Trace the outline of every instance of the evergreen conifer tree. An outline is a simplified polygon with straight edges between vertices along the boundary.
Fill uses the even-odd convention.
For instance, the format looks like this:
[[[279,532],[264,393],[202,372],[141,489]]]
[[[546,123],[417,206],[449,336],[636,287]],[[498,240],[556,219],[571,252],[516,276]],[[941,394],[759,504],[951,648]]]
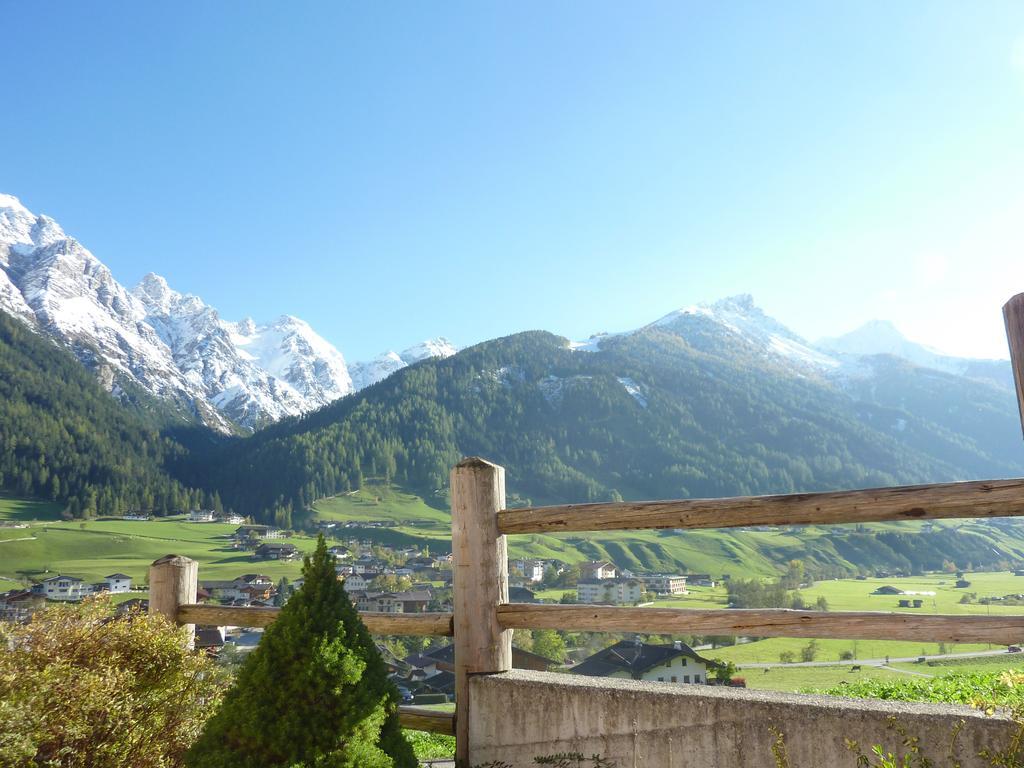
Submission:
[[[239,672],[237,682],[188,754],[187,765],[196,768],[415,768],[417,761],[400,728],[397,715],[398,693],[387,677],[385,664],[335,573],[334,562],[321,535],[314,556],[304,559],[304,585],[292,595]]]

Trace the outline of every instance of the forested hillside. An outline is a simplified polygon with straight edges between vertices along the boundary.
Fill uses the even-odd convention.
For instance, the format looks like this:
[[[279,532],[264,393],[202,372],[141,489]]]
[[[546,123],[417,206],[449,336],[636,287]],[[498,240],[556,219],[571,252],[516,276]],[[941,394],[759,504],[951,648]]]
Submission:
[[[696,326],[683,333],[656,327],[605,341],[598,352],[572,351],[564,339],[537,331],[479,344],[445,360],[425,361],[302,419],[281,422],[250,438],[232,441],[210,455],[196,456],[182,476],[221,494],[227,506],[283,523],[291,511],[323,496],[359,487],[364,477],[384,478],[434,498],[446,486],[448,469],[462,455],[479,454],[506,465],[513,500],[579,502],[619,498],[700,497],[862,487],[1013,475],[1021,471],[1014,400],[1010,391],[945,374],[896,365],[886,373],[888,384],[862,393],[788,367],[741,342],[720,343],[714,326]],[[950,418],[940,411],[946,406],[919,379],[956,404]]]
[[[64,502],[70,515],[83,516],[138,510],[161,512],[184,509],[204,502],[203,495],[171,478],[163,467],[167,461],[185,450],[159,433],[160,418],[146,419],[138,408],[125,408],[106,391],[76,358],[7,315],[0,312],[0,488],[20,494]]]

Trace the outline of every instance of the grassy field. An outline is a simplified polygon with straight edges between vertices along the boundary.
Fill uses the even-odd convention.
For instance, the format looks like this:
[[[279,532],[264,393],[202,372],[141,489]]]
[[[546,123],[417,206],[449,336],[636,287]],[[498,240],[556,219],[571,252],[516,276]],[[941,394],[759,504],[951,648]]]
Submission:
[[[611,559],[623,566],[641,570],[661,569],[719,573],[725,571],[740,576],[765,576],[775,574],[777,569],[765,550],[788,555],[803,547],[799,539],[781,532],[776,537],[762,532],[731,532],[697,531],[681,534],[668,531],[604,532],[595,536],[530,534],[509,537],[510,556],[555,559],[570,563],[594,559]],[[430,546],[432,551],[450,551],[450,516],[447,510],[435,508],[416,495],[385,484],[369,484],[360,490],[319,500],[313,506],[315,517],[324,520],[365,522],[385,520],[400,523],[395,528],[356,528],[359,537],[385,544]]]
[[[0,577],[19,582],[61,573],[94,580],[117,571],[131,575],[136,583],[142,583],[153,560],[170,553],[186,555],[200,562],[199,579],[227,579],[249,572],[261,572],[275,579],[284,576],[295,578],[300,574],[301,562],[254,561],[252,553],[230,550],[226,537],[236,526],[211,523],[190,523],[180,517],[147,521],[123,521],[55,522],[32,524],[29,528],[0,531]],[[304,552],[311,551],[315,543],[310,537],[295,536],[288,540]]]
[[[842,640],[818,639],[815,661],[822,662],[830,661],[837,662],[844,651],[851,652],[858,659],[911,658],[938,654],[941,650],[938,643],[872,640]],[[808,645],[809,639],[791,638],[767,638],[762,640],[702,652],[703,655],[739,664],[750,663],[779,663],[781,653],[790,651],[799,662],[801,649]],[[999,646],[966,643],[962,644],[945,644],[945,651],[949,653],[965,653],[992,650],[999,650]]]
[[[14,497],[0,490],[0,520],[12,520],[20,522],[55,520],[59,519],[62,507],[58,504],[51,502],[32,500]]]
[[[788,692],[797,692],[812,688],[825,688],[864,679],[892,679],[908,676],[897,672],[877,667],[865,666],[859,671],[851,671],[851,665],[830,667],[778,667],[767,669],[756,668],[746,669],[741,668],[736,675],[746,680],[747,688]]]

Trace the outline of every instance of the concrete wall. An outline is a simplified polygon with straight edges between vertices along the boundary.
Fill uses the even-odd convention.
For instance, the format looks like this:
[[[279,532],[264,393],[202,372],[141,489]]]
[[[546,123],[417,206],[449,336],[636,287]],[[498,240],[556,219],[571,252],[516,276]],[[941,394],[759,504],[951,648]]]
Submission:
[[[1003,749],[1016,727],[1004,716],[990,717],[966,707],[915,704],[763,692],[707,686],[663,684],[515,670],[509,673],[472,677],[470,684],[470,737],[472,765],[502,760],[517,768],[535,768],[532,757],[566,751],[600,755],[615,760],[618,768],[778,768],[772,753],[772,725],[784,732],[790,768],[855,768],[855,754],[846,748],[845,739],[855,739],[868,751],[875,742],[903,755],[902,738],[889,726],[892,718],[920,743],[937,768],[946,768],[951,737],[958,722],[965,722],[956,743],[963,768],[980,768],[991,763],[976,756],[983,749]]]

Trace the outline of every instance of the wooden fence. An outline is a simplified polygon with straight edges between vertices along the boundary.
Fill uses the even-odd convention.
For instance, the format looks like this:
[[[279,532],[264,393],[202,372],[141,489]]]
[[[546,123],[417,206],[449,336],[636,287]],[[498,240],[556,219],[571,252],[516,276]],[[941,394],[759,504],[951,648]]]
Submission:
[[[472,675],[504,673],[512,668],[512,629],[558,629],[624,632],[993,643],[1010,645],[1024,640],[1024,616],[922,615],[879,612],[826,612],[780,609],[700,610],[574,605],[508,603],[507,534],[646,529],[682,529],[855,523],[952,518],[985,518],[1024,515],[1024,478],[835,492],[693,500],[609,503],[505,509],[505,469],[475,456],[459,463],[451,472],[452,547],[454,571],[452,614],[361,614],[368,628],[374,634],[454,636],[457,708],[454,715],[411,707],[401,708],[402,723],[408,727],[456,735],[456,765],[467,768],[470,764],[468,733],[473,710],[467,682]],[[222,607],[195,604],[197,580],[196,562],[171,555],[152,564],[150,609],[182,624],[265,626],[273,621],[279,609]],[[1015,296],[1004,309],[1024,428],[1024,296]]]

